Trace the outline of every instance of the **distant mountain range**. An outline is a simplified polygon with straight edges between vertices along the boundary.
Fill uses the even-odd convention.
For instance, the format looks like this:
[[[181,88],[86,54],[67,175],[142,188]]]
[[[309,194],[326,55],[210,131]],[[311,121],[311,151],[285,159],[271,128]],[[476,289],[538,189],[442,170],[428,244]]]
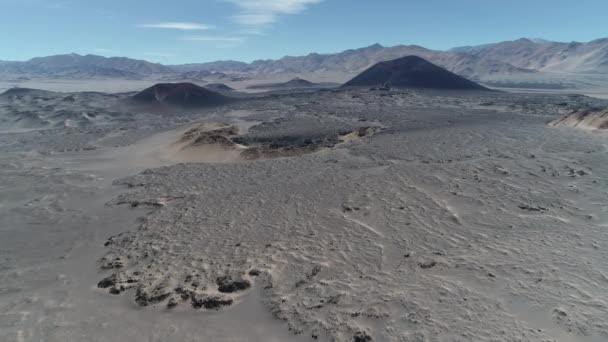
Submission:
[[[0,62],[0,74],[37,77],[72,78],[99,78],[97,77],[135,79],[150,75],[156,75],[173,74],[174,70],[166,66],[141,60],[137,60],[124,57],[113,57],[109,58],[93,55],[66,54],[46,57],[37,57],[25,62]]]
[[[448,51],[431,50],[416,45],[387,47],[376,44],[368,47],[331,54],[322,54],[312,53],[306,56],[296,57],[287,56],[277,60],[260,60],[249,63],[233,61],[219,61],[207,63],[169,66],[176,70],[185,71],[204,70],[229,73],[233,72],[242,73],[306,73],[330,71],[357,73],[379,62],[391,60],[410,55],[417,55],[452,72],[471,79],[480,80],[492,75],[527,74],[538,72],[564,72],[586,74],[608,74],[608,38],[595,40],[587,43],[573,42],[569,43],[553,42],[547,40],[522,38],[518,40],[484,45],[455,48]]]
[[[405,46],[383,47],[380,43],[364,48],[349,50],[334,54],[322,54],[312,53],[306,56],[298,57],[287,56],[277,60],[260,60],[249,63],[231,61],[171,66],[177,70],[184,71],[203,70],[230,73],[256,73],[260,74],[293,73],[336,72],[355,74],[379,62],[391,60],[410,55],[416,55],[424,58],[453,72],[469,78],[477,79],[489,74],[531,73],[535,71],[517,67],[497,60],[482,59],[466,53],[451,51],[436,51],[413,45]]]
[[[586,74],[608,74],[608,38],[600,39],[585,43],[576,42],[566,43],[537,40],[523,38],[518,40],[472,47],[451,49],[456,51],[474,56],[482,60],[499,61],[521,68],[550,72],[562,72]]]
[[[219,61],[207,63],[176,65],[165,65],[121,57],[106,58],[102,56],[70,54],[36,58],[23,62],[0,62],[0,80],[18,80],[28,78],[39,78],[94,79],[98,78],[121,79],[134,79],[153,78],[163,80],[180,80],[205,81],[208,76],[216,79],[259,74],[289,74],[336,73],[347,79],[380,62],[412,55],[419,56],[456,74],[482,83],[505,79],[514,80],[525,80],[533,86],[534,79],[547,79],[546,74],[559,74],[559,78],[566,74],[585,75],[608,75],[608,38],[595,40],[587,43],[573,42],[569,43],[553,42],[547,40],[522,38],[518,40],[491,44],[455,48],[448,51],[437,51],[414,45],[386,47],[377,44],[363,48],[350,50],[332,54],[324,54],[312,53],[306,56],[294,57],[289,56],[276,60],[259,60],[249,63],[234,61]]]

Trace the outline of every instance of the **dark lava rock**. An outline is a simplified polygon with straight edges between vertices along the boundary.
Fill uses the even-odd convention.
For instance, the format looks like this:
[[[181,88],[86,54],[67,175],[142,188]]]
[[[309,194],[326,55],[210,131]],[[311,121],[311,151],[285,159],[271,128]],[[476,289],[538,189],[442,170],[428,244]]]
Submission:
[[[111,289],[110,287],[109,293],[115,295],[119,295],[121,292],[118,288],[114,287],[112,287]]]
[[[114,275],[107,278],[105,278],[98,282],[97,285],[98,288],[108,288],[113,286],[116,284],[116,280]]]
[[[240,279],[238,280],[233,280],[228,277],[221,277],[217,279],[218,291],[222,293],[231,293],[245,290],[251,287],[251,283],[247,280]]]
[[[224,306],[228,306],[233,304],[233,299],[227,299],[219,297],[210,297],[201,299],[192,297],[191,304],[193,308],[198,309],[202,308],[209,309],[218,309]]]
[[[372,338],[365,332],[358,332],[353,338],[353,342],[367,342],[372,341]]]
[[[177,306],[178,305],[177,300],[176,302],[174,298],[171,298],[167,304],[167,308],[170,309],[171,309]]]
[[[107,264],[103,264],[100,268],[103,270],[115,269],[119,269],[124,267],[124,264],[120,261],[112,261],[110,262],[105,263]]]
[[[156,295],[150,295],[142,290],[141,288],[138,288],[136,294],[135,302],[139,305],[144,307],[150,305],[156,304],[161,302],[167,299],[170,295],[170,293],[163,293]]]
[[[527,205],[519,205],[518,207],[522,210],[536,212],[545,211],[549,210],[548,209],[538,206],[534,207]]]
[[[419,264],[420,268],[425,269],[429,269],[434,267],[438,264],[437,263],[436,261],[425,261],[427,262],[422,262]]]

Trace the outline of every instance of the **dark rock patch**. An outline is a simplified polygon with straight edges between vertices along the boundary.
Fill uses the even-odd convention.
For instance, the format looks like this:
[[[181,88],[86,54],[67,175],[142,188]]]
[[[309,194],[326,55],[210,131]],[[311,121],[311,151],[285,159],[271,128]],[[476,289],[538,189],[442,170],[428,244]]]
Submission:
[[[142,288],[138,288],[136,294],[135,302],[139,305],[143,307],[150,305],[153,305],[161,302],[167,299],[171,294],[169,293],[162,293],[154,295],[151,295],[143,291]]]
[[[214,309],[218,309],[224,306],[228,306],[233,304],[233,300],[228,298],[228,299],[220,297],[216,297],[198,298],[192,297],[191,304],[193,308],[198,309],[203,308],[211,310]]]
[[[116,279],[115,275],[112,275],[112,276],[105,278],[98,282],[97,285],[98,288],[103,288],[103,289],[112,287],[113,286],[116,284]]]
[[[437,264],[437,262],[433,260],[429,261],[426,261],[419,263],[419,267],[423,269],[429,269],[435,267]]]
[[[247,280],[240,279],[236,280],[233,280],[229,277],[219,277],[216,282],[218,286],[218,291],[222,293],[231,293],[236,292],[243,291],[251,287],[251,283]]]
[[[353,342],[367,342],[372,341],[372,338],[365,332],[357,332],[353,337]]]
[[[548,209],[543,207],[537,206],[521,205],[517,206],[522,210],[526,211],[537,212],[547,211]]]
[[[177,301],[173,298],[172,298],[168,301],[167,306],[168,307],[166,308],[171,309],[177,306],[178,305]]]

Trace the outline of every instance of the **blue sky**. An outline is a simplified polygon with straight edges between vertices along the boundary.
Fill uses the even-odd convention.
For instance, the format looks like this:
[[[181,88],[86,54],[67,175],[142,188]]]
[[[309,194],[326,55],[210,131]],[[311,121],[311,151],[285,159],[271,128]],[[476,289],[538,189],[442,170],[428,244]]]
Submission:
[[[561,41],[587,41],[608,36],[608,0],[516,0],[504,1],[482,0],[171,0],[106,0],[100,1],[78,0],[0,0],[0,60],[25,60],[33,57],[74,52],[82,54],[88,53],[109,56],[125,56],[165,63],[201,62],[228,59],[246,61],[319,52],[335,52],[379,43],[385,45],[414,44],[436,49],[446,49],[457,46],[472,45],[529,37]]]

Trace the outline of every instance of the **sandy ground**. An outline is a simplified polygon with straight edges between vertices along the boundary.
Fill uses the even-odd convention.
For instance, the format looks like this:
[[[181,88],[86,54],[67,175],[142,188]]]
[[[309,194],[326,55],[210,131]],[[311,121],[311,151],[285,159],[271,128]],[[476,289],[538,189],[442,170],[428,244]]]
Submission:
[[[417,92],[325,91],[305,94],[273,95],[194,115],[161,117],[138,114],[137,126],[113,122],[98,126],[58,128],[0,135],[0,340],[5,341],[333,341],[608,341],[607,202],[608,135],[602,132],[548,127],[545,123],[574,107],[607,105],[600,100],[562,95],[421,93]],[[176,156],[166,151],[189,129],[205,122],[235,123],[245,128],[242,141],[292,153],[290,157],[218,160],[205,154]],[[383,128],[373,135],[341,140],[339,133],[370,126]],[[211,298],[231,303],[217,308],[205,308]],[[98,287],[98,282],[111,278],[113,285]]]

